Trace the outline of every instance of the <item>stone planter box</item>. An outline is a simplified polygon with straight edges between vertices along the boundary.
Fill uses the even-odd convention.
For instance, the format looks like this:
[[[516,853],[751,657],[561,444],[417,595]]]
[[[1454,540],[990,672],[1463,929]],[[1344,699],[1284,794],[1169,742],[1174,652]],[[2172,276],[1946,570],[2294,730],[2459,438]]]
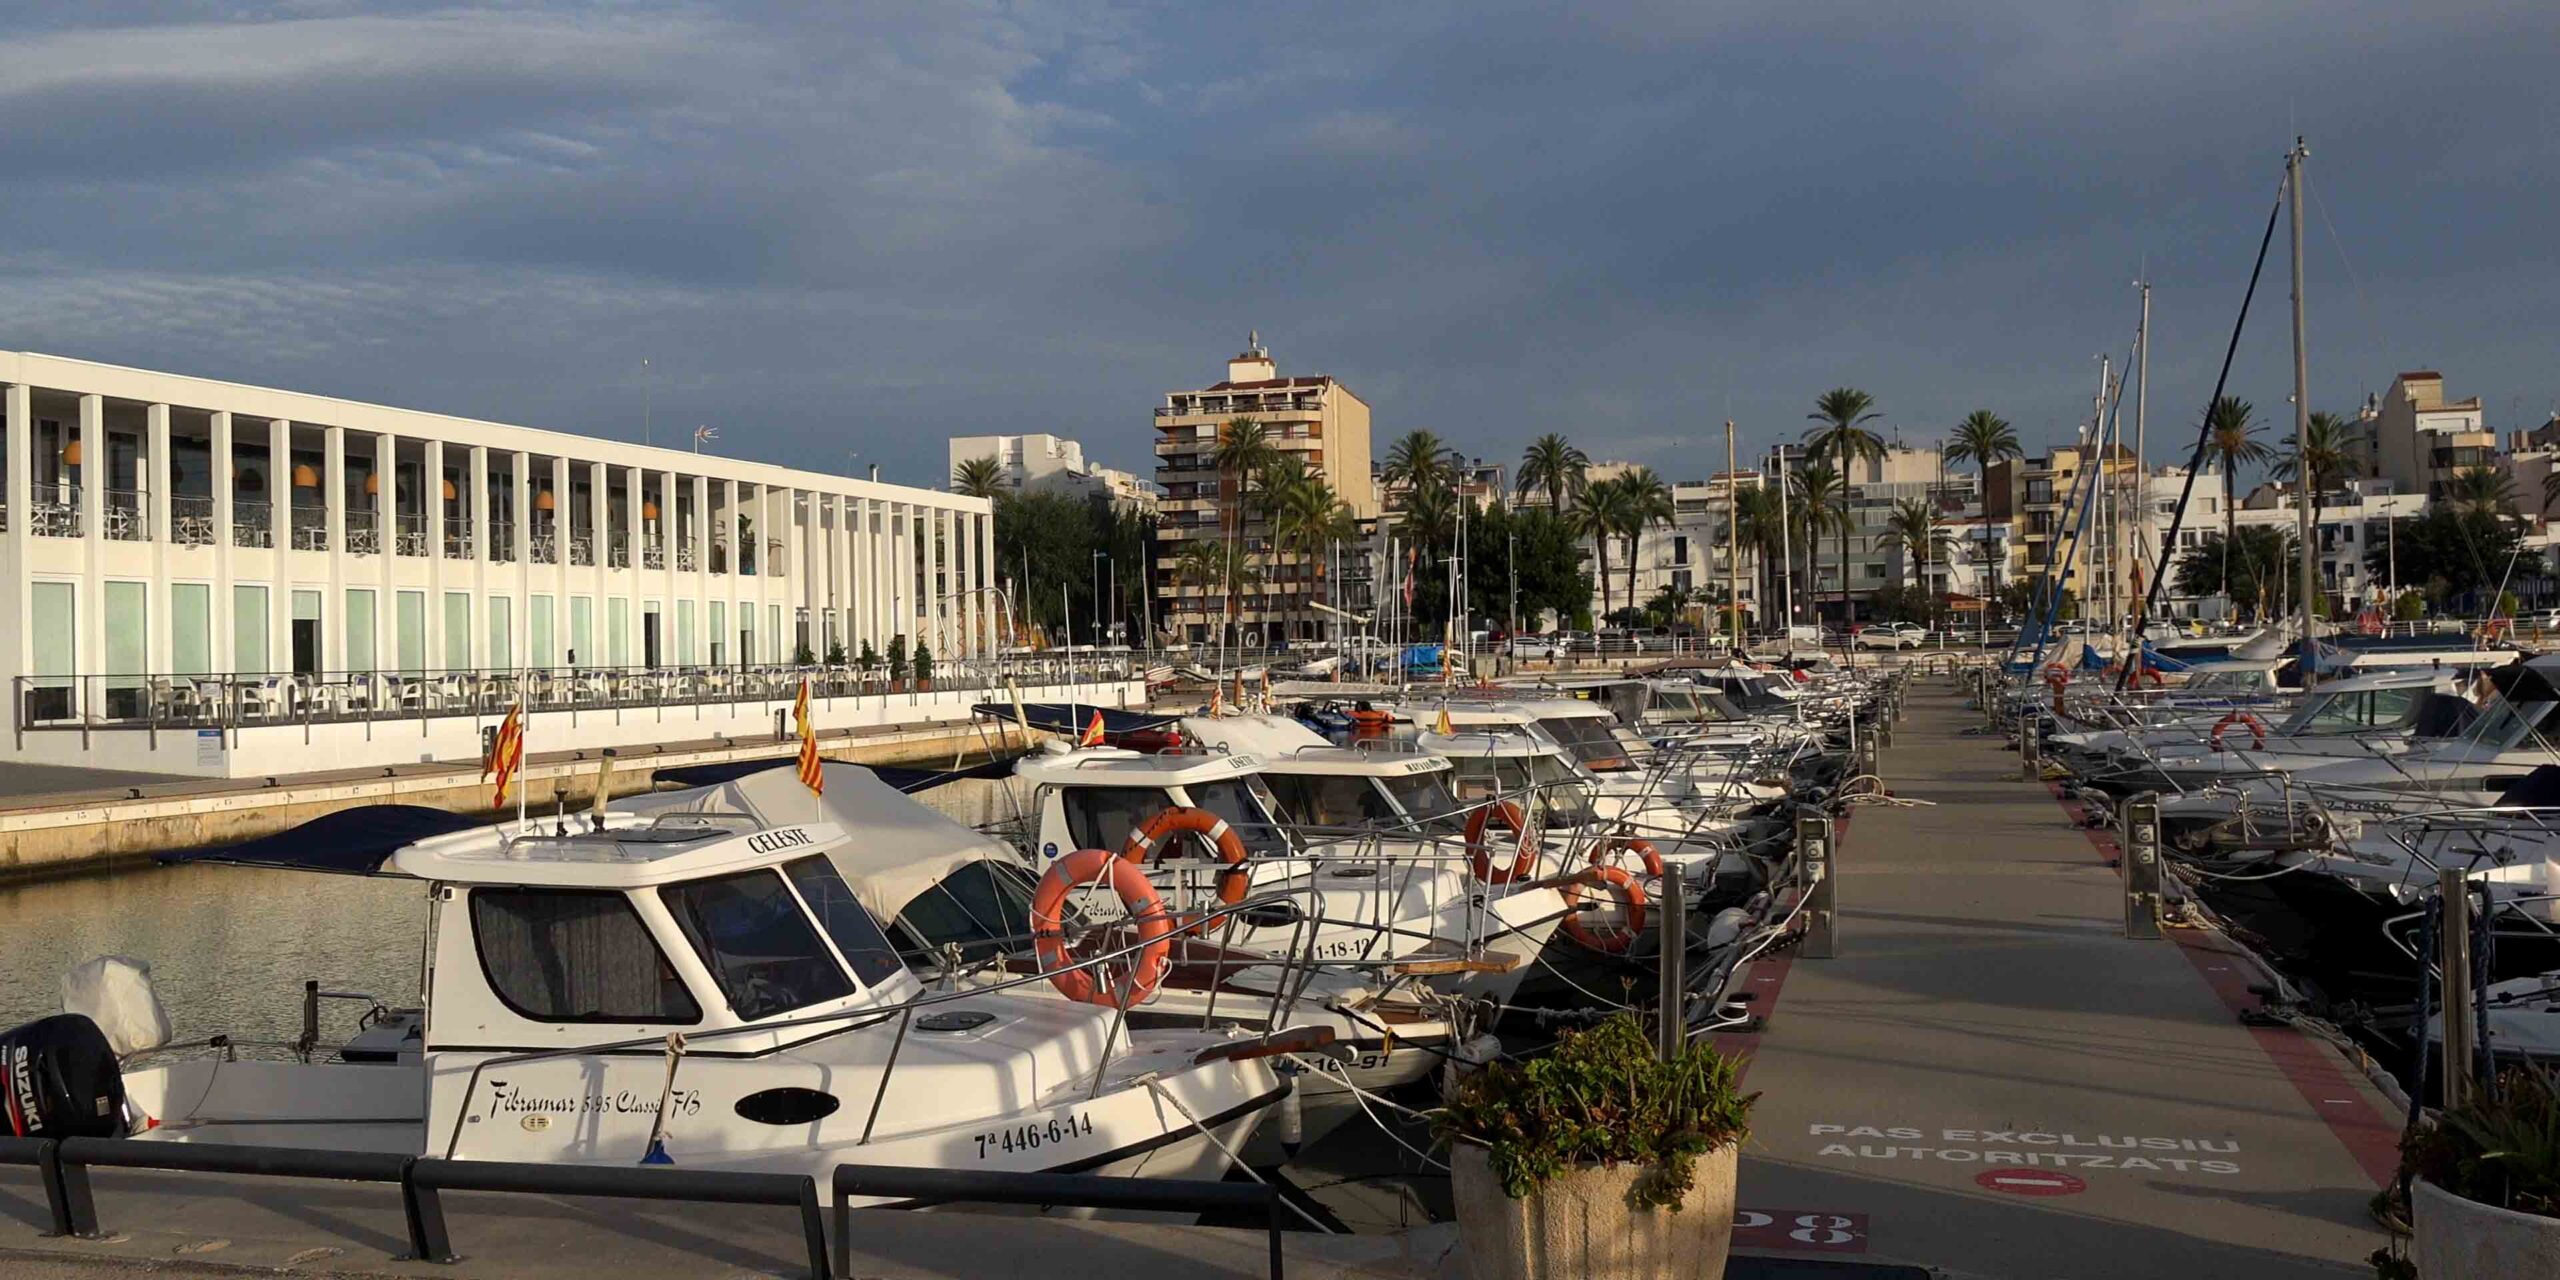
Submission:
[[[1723,1276],[1734,1222],[1738,1147],[1730,1146],[1698,1158],[1694,1185],[1677,1210],[1638,1205],[1630,1194],[1645,1170],[1635,1164],[1578,1169],[1539,1187],[1526,1199],[1511,1199],[1491,1169],[1487,1152],[1473,1143],[1453,1143],[1451,1161],[1462,1273],[1469,1280],[1689,1280]]]
[[[2421,1180],[2413,1184],[2414,1234],[2412,1253],[2421,1280],[2497,1280],[2533,1276],[2560,1276],[2560,1219],[2524,1214],[2465,1199]]]

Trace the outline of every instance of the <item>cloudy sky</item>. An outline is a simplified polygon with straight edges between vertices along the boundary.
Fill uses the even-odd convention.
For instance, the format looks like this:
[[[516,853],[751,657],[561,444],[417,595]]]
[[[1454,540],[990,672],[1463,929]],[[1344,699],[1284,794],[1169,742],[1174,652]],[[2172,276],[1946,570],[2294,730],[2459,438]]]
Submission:
[[[2041,444],[2086,412],[2098,354],[2130,343],[2138,272],[2155,281],[2154,425],[2191,423],[2207,393],[2292,134],[2312,141],[2308,247],[2314,406],[2348,409],[2403,367],[2437,366],[2501,428],[2538,422],[2560,402],[2560,96],[2551,91],[2560,6],[2531,3],[1951,1],[1947,3],[1289,4],[1050,2],[426,5],[16,0],[0,24],[0,345],[636,439],[717,424],[731,453],[941,483],[947,435],[1043,429],[1080,437],[1106,461],[1144,466],[1150,408],[1165,391],[1207,383],[1256,327],[1288,373],[1334,373],[1373,403],[1382,436],[1429,426],[1477,455],[1508,458],[1543,430],[1686,477],[1721,466],[1720,421],[1738,419],[1747,449],[1796,432],[1820,389],[1863,386],[1911,441],[1986,406]],[[2287,387],[2281,239],[2234,377],[2235,390],[2281,418]]]

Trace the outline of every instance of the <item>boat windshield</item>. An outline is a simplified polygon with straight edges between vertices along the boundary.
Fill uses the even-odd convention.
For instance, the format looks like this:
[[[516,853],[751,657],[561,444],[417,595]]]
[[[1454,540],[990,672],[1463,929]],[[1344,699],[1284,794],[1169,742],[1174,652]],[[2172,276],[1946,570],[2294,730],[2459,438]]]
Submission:
[[[1538,722],[1543,729],[1586,767],[1595,772],[1625,771],[1633,767],[1626,748],[1617,738],[1608,718],[1595,716],[1558,716],[1543,718]]]
[[[1270,774],[1265,779],[1277,799],[1284,819],[1289,823],[1336,829],[1355,829],[1396,822],[1398,817],[1384,795],[1366,775]]]
[[[848,997],[858,988],[830,954],[809,917],[776,868],[761,868],[731,875],[667,886],[659,890],[662,901],[739,1019],[749,1022]]]
[[[1185,785],[1194,804],[1224,819],[1233,826],[1253,855],[1285,856],[1292,851],[1274,816],[1277,805],[1258,778],[1245,777]]]
[[[2555,710],[2560,710],[2560,703],[2537,701],[2519,703],[2507,698],[2498,698],[2460,739],[2465,745],[2499,751],[2515,749],[2539,732],[2546,737],[2552,730],[2552,726],[2545,724]]]
[[[922,947],[909,955],[937,955],[956,945],[964,960],[978,960],[1015,950],[1023,944],[1034,886],[1026,870],[990,859],[967,864],[916,896],[901,909],[895,923]]]
[[[1402,809],[1408,822],[1425,834],[1446,835],[1462,833],[1465,823],[1460,800],[1450,791],[1446,771],[1433,771],[1380,778],[1378,782]]]
[[[2366,690],[2314,693],[2281,727],[2281,736],[2309,736],[2349,733],[2401,724],[2424,690],[2415,686]]]

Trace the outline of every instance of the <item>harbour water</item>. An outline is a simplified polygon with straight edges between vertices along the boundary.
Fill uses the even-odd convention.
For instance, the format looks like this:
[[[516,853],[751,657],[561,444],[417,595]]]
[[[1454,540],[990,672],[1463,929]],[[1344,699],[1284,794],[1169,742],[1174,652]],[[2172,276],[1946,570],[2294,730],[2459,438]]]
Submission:
[[[374,878],[183,864],[0,886],[0,936],[7,939],[10,981],[0,985],[0,1026],[12,1026],[59,1010],[59,977],[68,967],[94,955],[118,954],[147,962],[180,1040],[225,1033],[241,1040],[290,1040],[300,1030],[302,982],[317,978],[327,990],[368,992],[393,1005],[415,1005],[424,922],[423,885],[404,878]],[[362,1006],[323,1007],[324,1028],[345,1031]]]

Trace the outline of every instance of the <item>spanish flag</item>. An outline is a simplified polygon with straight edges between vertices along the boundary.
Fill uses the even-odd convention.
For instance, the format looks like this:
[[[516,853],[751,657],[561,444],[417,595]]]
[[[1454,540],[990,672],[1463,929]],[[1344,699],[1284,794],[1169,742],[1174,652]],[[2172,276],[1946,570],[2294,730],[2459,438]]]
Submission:
[[[811,713],[810,681],[804,676],[801,682],[794,710],[794,714],[801,745],[798,758],[798,777],[814,794],[824,795],[824,775]]]
[[[1104,721],[1101,711],[1097,708],[1077,741],[1077,747],[1094,747],[1104,745],[1105,739]]]
[[[1435,728],[1437,733],[1443,736],[1453,736],[1455,731],[1452,719],[1448,708],[1445,703],[1439,712]]]
[[[523,760],[523,729],[522,706],[520,701],[512,706],[494,738],[490,753],[484,760],[483,779],[488,780],[494,775],[496,789],[492,807],[503,808],[507,802],[515,776],[520,771]]]

